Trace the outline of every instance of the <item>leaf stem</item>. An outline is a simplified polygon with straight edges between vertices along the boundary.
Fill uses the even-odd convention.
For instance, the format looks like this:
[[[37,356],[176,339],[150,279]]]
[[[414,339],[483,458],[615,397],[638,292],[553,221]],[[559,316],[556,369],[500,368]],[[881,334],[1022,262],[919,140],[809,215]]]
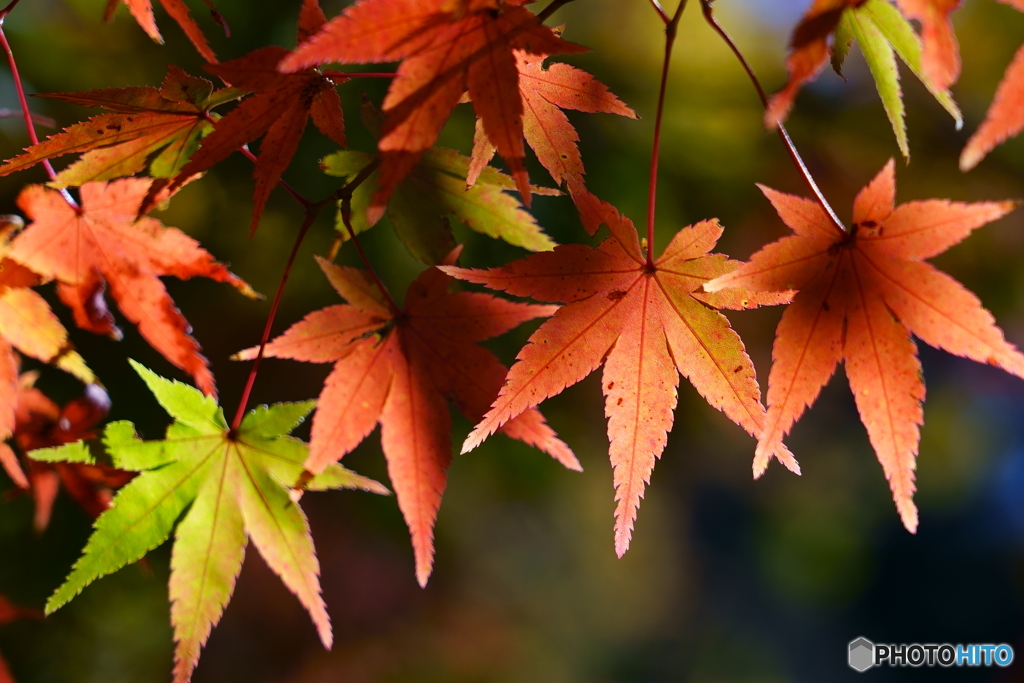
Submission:
[[[53,129],[57,127],[55,120],[49,117],[39,114],[30,112],[33,121],[37,125]],[[22,118],[24,115],[21,109],[0,108],[0,118]]]
[[[2,26],[2,22],[11,11],[19,4],[20,0],[12,0],[9,4],[0,11],[0,26]]]
[[[302,243],[310,228],[323,208],[334,201],[341,200],[343,204],[350,202],[353,192],[373,174],[379,164],[379,160],[375,160],[369,164],[350,182],[323,200],[315,202],[306,199],[292,188],[287,187],[283,180],[278,180],[304,208],[304,218],[288,258],[265,324],[258,352],[248,375],[231,427],[232,431],[237,431],[243,419],[276,317],[286,284]],[[389,293],[380,280],[354,235],[349,220],[346,224],[360,258],[380,290],[390,303],[394,310],[398,310]],[[243,146],[240,150],[254,162],[258,159],[247,147]]]
[[[287,192],[300,204],[307,210],[314,206],[313,202],[307,199],[292,186],[282,178],[278,178],[278,185]],[[256,165],[258,157],[249,150],[247,144],[238,149],[247,158]]]
[[[536,16],[539,23],[543,23],[545,21],[556,11],[566,4],[567,4],[573,0],[554,0],[540,12]]]
[[[678,25],[688,0],[681,0],[673,16],[669,19],[656,0],[652,0],[661,15],[666,19],[665,33],[666,37],[653,140],[653,145],[650,168],[650,176],[648,198],[647,242],[647,264],[649,268],[654,268],[654,234],[659,155],[664,106],[667,88],[667,82],[672,52],[677,32]]]
[[[322,75],[332,80],[347,80],[355,78],[395,78],[398,74],[394,72],[347,72],[336,70],[323,70]]]
[[[671,22],[671,18],[669,16],[665,11],[659,1],[660,0],[649,0],[652,6],[665,24],[669,24]]]
[[[251,368],[231,426],[232,431],[237,431],[241,425],[256,378],[260,367],[287,281],[301,245],[306,235],[319,213],[319,209],[307,208],[300,228],[282,274],[279,285],[270,309],[261,339],[258,353]]]
[[[37,145],[39,140],[35,127],[32,114],[29,109],[23,83],[11,48],[3,29],[3,24],[6,17],[14,8],[20,0],[14,0],[0,12],[0,46],[5,52],[20,104],[22,117],[24,121],[31,145]],[[77,212],[81,209],[67,189],[62,188],[60,192],[69,205]],[[56,178],[56,172],[48,159],[41,162],[51,182]]]
[[[847,229],[828,202],[820,188],[817,184],[784,126],[780,123],[778,127],[778,133],[785,146],[790,157],[813,194],[835,226],[845,233]],[[764,90],[752,68],[732,39],[718,22],[714,15],[712,6],[713,0],[701,0],[702,11],[706,21],[718,34],[732,51],[746,72],[755,89],[764,107],[768,107],[768,99]]]
[[[388,302],[393,313],[397,315],[401,310],[394,301],[389,292],[380,279],[361,246],[351,223],[351,201],[354,191],[376,171],[380,164],[380,157],[377,157],[360,171],[349,183],[332,194],[329,200],[341,202],[341,214],[343,222],[360,259],[363,263],[379,290]]]

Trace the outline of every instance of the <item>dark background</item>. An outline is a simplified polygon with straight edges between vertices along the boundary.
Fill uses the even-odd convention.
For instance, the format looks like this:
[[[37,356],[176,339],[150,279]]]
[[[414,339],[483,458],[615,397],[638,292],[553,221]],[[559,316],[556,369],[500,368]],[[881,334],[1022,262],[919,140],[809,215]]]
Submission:
[[[918,469],[919,534],[903,530],[841,372],[788,439],[805,472],[798,478],[774,463],[757,483],[749,475],[754,442],[682,382],[674,431],[643,503],[630,552],[618,561],[612,549],[613,494],[599,382],[594,376],[544,404],[545,414],[578,454],[587,472],[569,473],[538,452],[500,437],[454,462],[437,526],[437,567],[425,591],[416,586],[408,536],[394,500],[356,492],[312,493],[304,498],[323,568],[323,588],[337,636],[333,652],[323,652],[302,609],[251,548],[233,600],[205,650],[195,681],[396,682],[800,682],[858,680],[845,663],[847,642],[861,635],[877,642],[1011,643],[1024,657],[1024,383],[1004,373],[923,347],[921,353],[929,389]],[[727,228],[719,249],[741,259],[787,231],[753,183],[803,194],[804,188],[776,137],[762,131],[760,107],[741,70],[691,5],[680,29],[666,112],[656,241],[662,245],[684,224],[716,215]],[[167,681],[173,650],[166,595],[169,549],[165,544],[149,560],[99,581],[45,622],[21,622],[0,628],[0,648],[20,682],[118,682]],[[1024,140],[1011,141],[965,176],[956,167],[960,148],[981,119],[1005,67],[1024,36],[1024,16],[991,0],[969,0],[956,16],[965,70],[954,92],[967,117],[961,132],[914,78],[904,71],[913,164],[898,163],[899,198],[999,199],[1024,196]],[[591,189],[642,224],[661,45],[659,21],[643,0],[578,0],[558,12],[568,38],[595,48],[570,60],[600,77],[643,119],[569,114],[580,130]],[[31,93],[159,83],[169,62],[200,75],[201,61],[168,16],[156,11],[167,45],[153,45],[122,9],[112,25],[101,24],[101,0],[24,0],[5,26]],[[825,191],[845,219],[854,194],[898,151],[863,61],[855,49],[843,80],[828,71],[800,97],[789,128]],[[276,190],[255,239],[248,240],[252,166],[237,154],[181,194],[160,218],[192,235],[263,293],[273,294],[301,215],[287,194]],[[0,592],[23,604],[41,607],[81,551],[90,521],[62,495],[45,535],[31,533],[31,502],[23,497],[0,505]],[[1014,342],[1024,342],[1024,213],[1018,212],[971,237],[934,262],[978,293]],[[168,283],[213,364],[224,405],[233,411],[248,369],[227,356],[258,341],[269,303],[248,301],[223,284]],[[127,327],[120,344],[73,330],[71,337],[113,395],[113,419],[132,419],[147,438],[159,438],[168,420],[125,361],[130,356],[168,376],[183,377]],[[782,84],[786,37],[808,0],[719,0],[719,13],[771,90]],[[298,2],[216,1],[234,31],[230,40],[192,3],[222,60],[269,43],[292,47]],[[332,211],[325,211],[309,236],[287,290],[275,333],[314,309],[338,301],[310,257],[332,241]],[[259,375],[255,402],[313,398],[329,368],[271,359]],[[392,291],[400,293],[420,269],[384,225],[362,238],[373,262]],[[318,173],[317,163],[333,146],[311,128],[286,178],[312,199],[327,195],[339,182]],[[730,314],[765,381],[779,308]],[[863,680],[1020,680],[1021,662],[1006,670],[871,670]],[[536,215],[558,242],[585,238],[566,198],[536,198]],[[388,83],[363,79],[341,86],[352,148],[370,150],[373,143],[357,121],[359,89],[379,103]],[[461,228],[466,264],[506,263],[523,252]],[[354,469],[387,481],[376,433],[344,461]],[[11,212],[21,186],[45,179],[38,169],[0,180],[0,213]],[[461,106],[441,141],[468,153],[473,116]],[[10,158],[27,142],[19,119],[0,121],[0,153]],[[92,112],[51,101],[35,101],[33,108],[67,126]],[[45,369],[39,386],[64,401],[81,389],[59,371]],[[519,329],[491,345],[508,363],[535,325]],[[0,106],[18,107],[6,68],[0,76]],[[459,444],[471,425],[456,418],[454,441]],[[326,2],[329,17],[345,3]],[[534,181],[548,179],[534,164]],[[355,263],[349,246],[340,259]]]

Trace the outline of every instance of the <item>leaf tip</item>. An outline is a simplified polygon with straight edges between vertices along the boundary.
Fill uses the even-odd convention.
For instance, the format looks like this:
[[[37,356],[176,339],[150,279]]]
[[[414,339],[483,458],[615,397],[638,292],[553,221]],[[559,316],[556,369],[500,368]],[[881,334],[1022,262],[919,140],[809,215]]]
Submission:
[[[460,454],[466,454],[477,448],[487,437],[487,434],[483,433],[483,432],[478,425],[467,437],[464,442],[461,449]]]
[[[387,207],[378,205],[371,205],[366,210],[366,221],[368,226],[374,226],[382,217]]]
[[[615,532],[615,551],[618,558],[621,559],[629,549],[631,538],[631,528],[624,528],[617,524]]]
[[[968,172],[978,165],[985,156],[986,152],[976,145],[972,139],[963,150],[960,156],[959,165],[961,172]]]
[[[919,524],[918,511],[913,501],[909,499],[898,501],[897,505],[902,524],[909,533],[916,534]]]
[[[426,558],[417,558],[416,576],[417,582],[421,588],[425,589],[432,572],[432,548],[429,554]]]

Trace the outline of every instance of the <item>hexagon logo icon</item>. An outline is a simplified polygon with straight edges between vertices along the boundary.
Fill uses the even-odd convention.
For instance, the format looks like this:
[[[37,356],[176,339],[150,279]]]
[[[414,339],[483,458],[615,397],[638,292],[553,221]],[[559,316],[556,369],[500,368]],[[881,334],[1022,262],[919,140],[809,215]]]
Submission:
[[[870,641],[863,637],[859,637],[849,643],[848,656],[848,663],[850,667],[859,672],[863,672],[872,667],[874,663],[874,644]]]

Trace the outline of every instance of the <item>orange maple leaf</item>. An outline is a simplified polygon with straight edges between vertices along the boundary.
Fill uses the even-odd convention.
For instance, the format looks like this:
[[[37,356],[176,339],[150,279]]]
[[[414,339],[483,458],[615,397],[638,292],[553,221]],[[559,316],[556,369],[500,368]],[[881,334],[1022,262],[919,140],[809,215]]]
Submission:
[[[426,270],[409,286],[403,311],[394,311],[364,272],[317,259],[332,285],[349,304],[335,306],[311,313],[265,347],[265,355],[311,362],[332,362],[336,365],[325,383],[312,424],[309,457],[305,468],[315,475],[356,447],[380,422],[382,444],[394,490],[411,533],[418,581],[425,586],[433,565],[433,531],[451,457],[450,415],[445,397],[450,398],[462,414],[475,423],[497,394],[506,370],[492,353],[475,343],[502,334],[528,320],[553,314],[556,307],[516,303],[479,293],[448,292],[452,279],[434,268]],[[576,458],[535,409],[504,425],[503,433],[543,450],[570,469],[581,470]],[[235,356],[240,359],[254,358],[258,350],[248,349]]]
[[[379,219],[393,191],[415,165],[423,152],[432,146],[449,115],[467,89],[488,136],[507,163],[527,206],[531,192],[524,163],[523,128],[523,107],[514,50],[543,55],[584,51],[580,46],[562,40],[522,5],[524,1],[475,0],[460,3],[449,0],[361,0],[330,21],[321,31],[285,59],[278,68],[289,72],[329,62],[352,63],[403,61],[383,103],[385,119],[378,147],[382,154],[379,185],[367,214],[371,225]]]
[[[937,89],[944,90],[955,83],[960,73],[961,63],[958,44],[951,19],[951,14],[961,6],[963,0],[895,0],[904,15],[921,23],[921,37],[923,45],[923,70],[925,78]],[[998,0],[998,1],[1024,11],[1024,0]]]
[[[205,171],[251,141],[264,135],[255,169],[254,207],[250,230],[254,234],[269,194],[294,156],[310,116],[318,129],[342,147],[347,146],[341,102],[333,81],[311,67],[288,75],[277,72],[277,65],[291,52],[284,48],[271,46],[256,50],[243,57],[215,65],[207,65],[206,69],[234,87],[255,93],[243,101],[216,124],[215,130],[203,139],[201,145],[169,186],[173,190],[195,174]],[[307,0],[303,8],[300,25],[300,36],[310,33],[325,20],[315,0]],[[315,20],[319,12],[319,25]]]
[[[602,83],[588,73],[567,64],[555,63],[543,69],[544,55],[533,55],[517,49],[514,53],[519,74],[519,88],[523,104],[523,130],[527,142],[558,185],[583,186],[584,167],[578,146],[579,136],[562,109],[570,109],[591,113],[612,113],[636,119],[636,113],[621,101]],[[472,186],[484,168],[494,156],[496,148],[485,131],[482,118],[478,118],[467,185]]]
[[[912,201],[896,207],[894,164],[892,161],[856,196],[850,232],[839,231],[817,202],[761,187],[783,220],[796,234],[765,246],[747,264],[704,285],[706,291],[717,292],[735,287],[751,291],[799,290],[778,325],[769,380],[767,424],[757,446],[754,463],[755,477],[762,473],[797,419],[811,406],[841,360],[845,360],[847,375],[860,415],[888,481],[905,528],[914,533],[919,520],[913,500],[915,468],[925,389],[912,333],[930,345],[977,361],[991,364],[1024,378],[1024,356],[1005,340],[994,319],[969,290],[925,261],[967,237],[972,231],[1007,214],[1017,205],[1013,202],[958,203],[945,200]]]
[[[217,59],[201,29],[192,17],[184,0],[158,0],[164,9],[175,20],[203,58],[212,63],[216,63]],[[108,0],[105,11],[105,20],[110,21],[119,2],[123,2],[142,29],[157,43],[163,44],[163,40],[155,21],[151,0]],[[209,7],[213,18],[228,32],[227,24],[216,10],[210,0],[204,0],[205,4]]]
[[[836,31],[844,10],[857,5],[863,0],[815,0],[793,31],[790,42],[790,52],[785,61],[790,76],[785,86],[770,99],[765,115],[765,126],[770,129],[776,128],[780,122],[785,120],[802,85],[813,78],[824,66],[828,59],[830,50],[828,40]]]
[[[96,438],[93,430],[109,414],[110,400],[105,390],[97,384],[88,384],[84,393],[60,407],[34,386],[39,373],[26,371],[19,379],[14,440],[22,454],[40,448],[54,447],[84,439]],[[128,483],[136,474],[97,464],[40,462],[24,456],[28,471],[26,483],[35,503],[34,526],[37,532],[42,532],[48,526],[54,502],[61,486],[93,520],[109,507],[113,491]]]
[[[616,494],[615,548],[619,557],[627,551],[637,510],[656,460],[665,448],[677,399],[678,375],[685,375],[709,403],[752,434],[759,435],[766,419],[754,370],[741,341],[718,308],[740,309],[788,300],[787,294],[751,295],[741,292],[711,295],[699,290],[705,281],[738,268],[739,263],[710,252],[723,230],[715,219],[681,229],[651,269],[642,253],[633,224],[608,204],[592,200],[582,206],[585,212],[600,212],[600,219],[585,216],[584,224],[606,223],[613,234],[596,248],[569,244],[490,270],[443,268],[456,277],[520,296],[567,303],[532,335],[520,352],[495,403],[466,440],[462,452],[470,451],[506,422],[579,381],[604,364],[603,386]]]
[[[56,176],[50,185],[59,188],[135,174],[149,165],[150,176],[161,178],[175,177],[203,137],[212,127],[207,117],[210,108],[241,96],[241,91],[229,89],[214,90],[211,81],[191,76],[172,64],[160,89],[147,86],[97,90],[87,92],[47,94],[43,96],[91,107],[101,107],[111,111],[70,126],[0,165],[0,177],[28,168],[44,160],[72,153],[82,153],[81,158]]]
[[[955,83],[959,75],[961,66],[958,45],[951,20],[951,15],[961,4],[961,0],[897,0],[898,7],[907,18],[918,20],[921,25],[921,37],[923,45],[922,66],[924,76],[936,89],[945,90]]]
[[[136,219],[141,201],[150,189],[150,179],[130,178],[108,182],[87,183],[80,187],[82,206],[74,209],[59,192],[34,184],[23,189],[17,204],[33,222],[11,242],[10,257],[48,278],[57,279],[60,298],[72,308],[78,326],[113,335],[119,334],[102,299],[106,284],[124,316],[137,325],[142,336],[169,361],[192,375],[198,387],[208,394],[215,394],[215,384],[206,359],[199,352],[199,345],[190,335],[190,326],[172,300],[158,277],[170,274],[184,280],[198,275],[231,284],[248,297],[258,297],[252,289],[180,230],[167,227],[150,216]]]
[[[19,361],[15,349],[44,362],[52,363],[77,377],[87,384],[96,381],[94,376],[81,357],[68,342],[67,332],[44,299],[31,288],[43,282],[41,277],[11,258],[8,243],[14,233],[24,225],[19,216],[0,216],[0,465],[20,488],[28,488],[28,481],[18,463],[16,454],[3,442],[15,432],[19,389]]]
[[[969,140],[961,154],[959,167],[964,171],[972,169],[995,147],[1024,130],[1024,46],[1022,46],[1008,67],[998,87],[991,105],[982,124]],[[1024,12],[1024,0],[999,0],[1023,12]]]

